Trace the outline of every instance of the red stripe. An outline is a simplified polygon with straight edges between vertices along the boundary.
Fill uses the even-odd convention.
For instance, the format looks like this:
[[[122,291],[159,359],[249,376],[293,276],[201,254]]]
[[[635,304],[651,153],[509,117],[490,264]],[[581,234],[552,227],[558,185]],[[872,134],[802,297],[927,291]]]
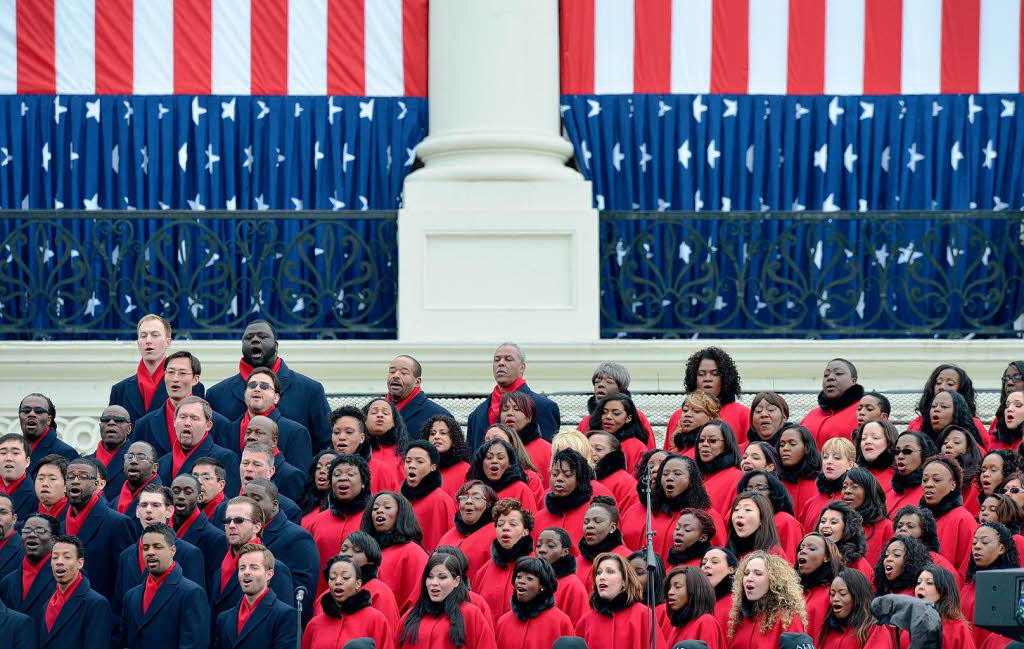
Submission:
[[[428,66],[428,50],[427,46],[428,32],[428,13],[427,0],[403,0],[403,57],[404,91],[406,96],[423,97],[427,96]]]
[[[211,94],[212,33],[211,0],[174,0],[173,18],[174,90],[176,94]]]
[[[54,0],[19,0],[16,4],[17,89],[21,94],[54,94],[56,90],[55,51],[55,19]]]
[[[748,0],[714,0],[712,22],[712,38],[711,93],[732,94],[746,94],[748,86],[749,64],[749,7]]]
[[[288,0],[251,0],[251,91],[253,95],[268,94],[282,95],[287,93]]]
[[[672,4],[671,0],[639,0],[635,2],[634,21],[634,93],[669,93],[671,88],[671,28]]]
[[[327,11],[327,93],[333,95],[348,95],[360,96],[365,95],[365,74],[364,70],[365,50],[365,31],[364,0],[329,0]]]
[[[825,0],[789,0],[788,31],[787,93],[792,94],[822,94],[824,90],[826,11]]]
[[[941,93],[978,93],[979,78],[980,40],[980,0],[944,0],[942,13],[941,70]]]
[[[117,0],[95,0],[95,85],[97,94],[131,94],[133,90],[133,4]]]
[[[560,43],[561,85],[563,94],[592,94],[594,90],[594,41],[595,19],[594,0],[560,0]]]
[[[864,94],[899,94],[901,90],[902,18],[902,0],[865,0]]]

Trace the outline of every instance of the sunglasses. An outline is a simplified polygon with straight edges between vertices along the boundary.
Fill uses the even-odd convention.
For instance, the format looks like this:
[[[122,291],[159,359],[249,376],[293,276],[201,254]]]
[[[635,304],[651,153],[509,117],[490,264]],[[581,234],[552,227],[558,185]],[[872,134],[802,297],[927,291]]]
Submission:
[[[250,389],[256,389],[257,387],[262,390],[268,390],[272,389],[273,385],[267,382],[253,380],[248,382],[247,387]]]
[[[113,422],[119,424],[127,423],[129,421],[128,418],[121,416],[101,416],[98,420],[102,423],[108,423]]]
[[[1002,379],[1004,384],[1016,383],[1024,380],[1024,374],[1017,374],[1008,376],[1004,376]]]
[[[223,524],[225,528],[232,524],[239,526],[246,522],[252,522],[251,519],[246,518],[242,517],[234,517],[230,518],[225,518]]]
[[[41,407],[22,407],[18,410],[20,414],[26,414],[33,413],[39,415],[48,414],[48,409]]]
[[[905,456],[920,452],[922,449],[912,449],[905,448],[901,449],[896,449],[893,454],[897,456],[903,455]]]

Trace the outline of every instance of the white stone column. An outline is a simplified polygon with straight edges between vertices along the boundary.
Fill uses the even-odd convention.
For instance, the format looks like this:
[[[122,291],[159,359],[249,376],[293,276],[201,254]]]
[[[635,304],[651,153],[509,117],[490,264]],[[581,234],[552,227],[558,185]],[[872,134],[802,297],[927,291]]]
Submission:
[[[416,151],[426,166],[410,175],[404,186],[404,207],[399,213],[399,341],[493,342],[508,338],[526,341],[594,342],[599,337],[597,212],[592,208],[591,184],[565,165],[573,147],[560,135],[558,9],[556,0],[442,0],[430,4],[429,102],[430,133]]]

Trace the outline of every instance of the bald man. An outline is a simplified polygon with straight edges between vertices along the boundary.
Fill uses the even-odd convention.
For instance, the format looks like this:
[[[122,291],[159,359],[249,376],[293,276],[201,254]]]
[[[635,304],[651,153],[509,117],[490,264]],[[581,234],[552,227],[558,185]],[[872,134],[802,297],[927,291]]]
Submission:
[[[279,433],[277,422],[266,416],[259,415],[251,418],[247,425],[245,437],[245,445],[256,443],[263,444],[273,449],[274,453],[274,472],[271,479],[277,487],[280,493],[291,500],[296,501],[300,499],[305,488],[306,474],[287,460],[284,454],[280,452],[278,447]]]

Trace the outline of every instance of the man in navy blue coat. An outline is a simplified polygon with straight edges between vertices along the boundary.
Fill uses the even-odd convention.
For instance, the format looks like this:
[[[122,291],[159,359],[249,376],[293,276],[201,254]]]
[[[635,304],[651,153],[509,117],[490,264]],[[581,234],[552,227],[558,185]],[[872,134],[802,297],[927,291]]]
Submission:
[[[217,620],[215,648],[220,649],[292,649],[297,646],[298,640],[296,609],[280,600],[269,586],[277,577],[274,565],[279,565],[271,551],[261,544],[246,544],[240,548],[238,576],[243,596],[237,605],[220,613]]]
[[[313,450],[317,451],[330,446],[330,411],[322,384],[289,368],[278,356],[278,343],[275,330],[265,320],[255,320],[246,327],[242,337],[242,356],[239,366],[239,373],[216,384],[208,392],[208,400],[216,411],[232,420],[237,420],[246,412],[244,393],[253,368],[262,366],[271,369],[281,382],[279,410],[284,417],[296,421],[311,433]]]
[[[242,493],[259,504],[267,522],[261,535],[261,541],[272,551],[277,551],[277,555],[291,570],[294,587],[304,587],[311,596],[316,593],[321,563],[318,549],[312,535],[299,525],[289,520],[280,512],[277,487],[270,481],[263,479],[254,479],[247,484]],[[312,605],[305,607],[303,612],[304,624],[312,618]]]
[[[5,493],[0,492],[0,579],[17,569],[23,557],[23,553],[20,536],[15,530],[15,525],[18,519],[11,497]]]
[[[153,649],[159,647],[173,647],[177,649],[208,649],[210,642],[210,612],[204,589],[198,584],[184,576],[179,560],[182,541],[178,540],[170,526],[155,524],[144,529],[140,542],[145,571],[141,582],[127,592],[122,603],[122,629],[120,646],[129,649]]]
[[[269,417],[261,416],[254,416],[249,420],[245,434],[245,445],[256,443],[264,444],[273,450],[274,459],[272,480],[281,494],[294,501],[300,500],[304,492],[307,474],[288,462],[278,448],[278,442],[279,436],[277,423]]]
[[[245,444],[245,433],[252,418],[263,415],[273,420],[278,427],[279,434],[278,445],[280,451],[290,463],[304,471],[308,470],[312,461],[311,440],[309,431],[299,423],[283,415],[279,408],[281,384],[276,374],[267,367],[253,368],[247,382],[244,394],[246,412],[232,423],[233,432],[231,443],[227,448],[239,453]]]
[[[126,378],[112,386],[108,403],[112,405],[120,405],[128,411],[131,421],[136,422],[148,413],[159,409],[167,399],[167,395],[162,378],[165,371],[165,355],[172,342],[172,333],[170,323],[159,315],[148,314],[140,319],[137,326],[137,346],[141,356],[136,374]],[[192,392],[201,397],[205,394],[204,386],[197,382]]]
[[[516,343],[507,342],[502,344],[496,349],[492,362],[492,371],[496,384],[489,397],[477,406],[469,416],[467,430],[467,441],[475,451],[480,445],[487,428],[499,420],[499,409],[501,398],[505,392],[518,391],[527,394],[534,400],[537,408],[536,420],[545,439],[550,440],[560,427],[560,414],[558,406],[555,402],[531,390],[523,378],[526,368],[525,354]]]
[[[204,559],[204,574],[210,575],[219,569],[224,556],[227,551],[227,541],[224,532],[211,524],[199,505],[199,496],[202,488],[199,480],[189,473],[182,473],[172,482],[171,489],[173,501],[173,512],[171,522],[178,538],[196,547],[202,552]]]
[[[89,580],[82,572],[87,552],[79,538],[69,535],[62,535],[55,539],[51,557],[51,566],[55,582],[43,618],[38,620],[40,649],[109,649],[112,643],[113,616],[107,599],[92,588]]]
[[[124,407],[117,405],[110,405],[105,408],[100,417],[100,441],[95,452],[87,456],[97,459],[106,467],[107,482],[103,493],[108,500],[116,502],[126,478],[124,470],[124,455],[128,445],[127,440],[133,429],[132,421],[128,412]]]
[[[0,600],[11,609],[28,615],[35,620],[42,619],[48,598],[53,591],[54,581],[50,565],[50,556],[54,541],[60,533],[60,526],[56,519],[47,515],[35,514],[26,521],[22,531],[22,547],[25,557],[15,570],[0,581]],[[28,585],[27,592],[24,587],[27,580]]]
[[[235,453],[216,444],[210,435],[213,424],[213,412],[210,405],[202,398],[190,396],[183,399],[177,406],[174,422],[179,446],[160,458],[158,472],[163,484],[170,484],[177,475],[184,472],[191,472],[194,462],[200,457],[212,457],[221,462],[226,472],[225,494],[238,493],[240,486],[238,475],[239,458]]]
[[[0,649],[37,649],[37,640],[35,624],[31,618],[19,612],[12,610],[0,602]]]
[[[187,351],[179,351],[167,356],[162,384],[166,395],[159,408],[154,409],[135,422],[132,437],[134,441],[146,441],[152,445],[158,458],[169,453],[177,443],[174,420],[177,405],[188,396],[202,396],[195,393],[195,388],[199,383],[201,364],[198,358]],[[209,433],[215,444],[231,450],[232,424],[228,419],[215,412],[212,415],[213,427]]]
[[[35,494],[34,483],[27,473],[30,462],[31,447],[23,436],[15,433],[8,433],[0,437],[0,491],[9,496],[13,505],[14,512],[19,520],[24,520],[38,508],[38,501]]]
[[[153,446],[143,441],[135,441],[128,448],[125,454],[125,465],[124,469],[126,480],[116,499],[112,503],[117,511],[123,514],[131,520],[135,528],[136,534],[140,534],[143,528],[139,523],[136,513],[139,496],[145,487],[154,484],[158,486],[163,484],[156,472],[157,468]]]
[[[432,400],[421,390],[422,378],[422,366],[416,359],[407,355],[399,355],[391,361],[388,369],[387,382],[387,399],[396,405],[402,416],[411,439],[419,439],[422,426],[432,416],[441,414],[452,417],[450,412]]]
[[[29,473],[38,460],[52,453],[61,455],[69,460],[76,458],[79,454],[76,450],[58,438],[55,422],[56,414],[55,406],[49,398],[39,393],[33,393],[26,396],[19,405],[19,424],[23,435],[31,447]]]
[[[67,471],[67,495],[69,507],[62,522],[62,533],[77,536],[85,547],[85,569],[91,580],[93,589],[108,600],[113,596],[118,556],[125,548],[134,544],[136,539],[135,529],[130,520],[109,506],[98,486],[99,464],[94,458],[79,458],[69,463]]]

